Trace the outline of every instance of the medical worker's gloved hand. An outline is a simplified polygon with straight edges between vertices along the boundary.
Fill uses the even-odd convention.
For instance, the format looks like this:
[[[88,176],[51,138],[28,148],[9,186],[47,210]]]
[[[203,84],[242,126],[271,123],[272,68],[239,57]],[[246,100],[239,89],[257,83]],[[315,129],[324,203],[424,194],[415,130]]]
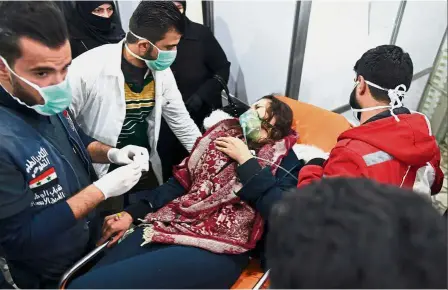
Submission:
[[[149,169],[149,161],[147,156],[141,155],[135,155],[133,161],[139,163],[141,167],[141,170],[147,172]]]
[[[142,168],[140,162],[133,162],[125,166],[120,167],[107,174],[101,178],[97,181],[93,183],[104,195],[105,199],[112,197],[119,196],[127,192],[137,184],[142,174]]]
[[[147,148],[132,145],[128,145],[121,149],[113,148],[108,151],[107,156],[110,162],[119,165],[124,165],[129,164],[136,159],[141,160],[149,161],[149,154]]]

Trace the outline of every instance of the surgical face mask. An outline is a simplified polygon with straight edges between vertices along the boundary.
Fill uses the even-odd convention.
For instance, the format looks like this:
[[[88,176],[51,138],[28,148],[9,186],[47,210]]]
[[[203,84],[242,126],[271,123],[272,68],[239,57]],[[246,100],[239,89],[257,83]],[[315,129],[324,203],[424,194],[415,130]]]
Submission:
[[[261,137],[262,121],[259,117],[258,112],[253,109],[249,109],[249,110],[242,114],[239,118],[239,122],[242,128],[244,136],[247,143],[247,140],[258,141]]]
[[[18,75],[11,69],[4,58],[0,56],[0,58],[11,73],[37,91],[44,100],[45,103],[42,105],[28,105],[10,93],[10,94],[18,103],[34,110],[38,113],[42,115],[48,116],[57,114],[63,111],[68,108],[71,103],[72,99],[72,95],[70,87],[67,78],[62,82],[56,85],[48,86],[42,88]]]
[[[398,123],[400,121],[393,111],[396,108],[402,107],[403,105],[401,101],[405,95],[406,91],[406,86],[402,84],[397,86],[395,89],[386,89],[369,81],[364,81],[370,86],[371,86],[384,91],[387,91],[390,101],[389,105],[385,106],[378,106],[366,108],[361,108],[359,104],[356,99],[356,95],[355,90],[359,83],[360,82],[355,82],[355,87],[350,98],[350,106],[355,118],[360,121],[361,112],[371,111],[379,109],[383,109],[387,108],[390,109],[391,114],[395,119]]]
[[[141,57],[131,51],[126,42],[125,46],[127,50],[132,56],[145,62],[148,67],[154,70],[158,71],[162,71],[170,67],[172,63],[173,63],[175,59],[177,54],[177,50],[167,51],[161,50],[150,41],[133,33],[134,32],[128,31],[134,36],[139,39],[148,41],[150,44],[158,50],[158,56],[156,60],[148,60]]]

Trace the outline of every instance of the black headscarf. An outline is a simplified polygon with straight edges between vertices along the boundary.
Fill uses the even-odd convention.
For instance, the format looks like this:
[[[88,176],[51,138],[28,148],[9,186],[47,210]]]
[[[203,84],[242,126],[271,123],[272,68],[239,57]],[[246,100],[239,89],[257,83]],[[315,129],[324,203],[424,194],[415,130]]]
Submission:
[[[108,43],[116,43],[123,39],[125,33],[119,23],[117,11],[113,1],[75,1],[75,7],[69,21],[69,27],[70,37],[73,39],[82,41],[87,48],[90,49]],[[91,11],[104,4],[111,4],[114,10],[113,14],[110,18],[106,18],[94,15]]]
[[[184,10],[184,15],[186,11],[187,6],[186,8],[187,4],[186,1],[176,1],[174,2],[178,2],[183,6]]]
[[[184,35],[186,34],[188,30],[188,26],[191,21],[191,19],[190,21],[186,15],[187,3],[187,1],[172,1],[175,2],[180,3],[183,7],[183,14],[185,22],[186,27],[186,31],[185,31]]]

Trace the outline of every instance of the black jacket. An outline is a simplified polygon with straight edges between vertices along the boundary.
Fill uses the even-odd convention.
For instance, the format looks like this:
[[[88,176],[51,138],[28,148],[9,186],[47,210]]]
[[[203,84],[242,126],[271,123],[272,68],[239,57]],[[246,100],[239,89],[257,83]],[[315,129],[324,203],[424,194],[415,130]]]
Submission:
[[[280,166],[284,168],[287,172],[280,168],[277,171],[275,176],[272,175],[269,167],[261,168],[256,159],[252,158],[237,168],[237,175],[244,187],[236,194],[243,200],[247,202],[257,210],[265,221],[265,236],[269,226],[267,223],[270,211],[273,205],[282,198],[283,194],[288,190],[297,186],[297,177],[300,170],[304,165],[303,161],[299,161],[292,149],[282,161]],[[133,218],[134,222],[138,224],[138,219],[144,218],[147,213],[154,212],[161,208],[173,200],[185,194],[185,190],[176,179],[172,178],[161,186],[153,190],[149,190],[136,193],[137,198],[141,201],[132,205],[125,209]],[[264,265],[264,238],[261,239],[252,255],[261,257],[262,264]]]
[[[222,107],[221,98],[221,93],[222,88],[220,84],[213,76],[218,75],[227,83],[229,78],[230,64],[223,50],[209,28],[193,22],[185,17],[186,22],[184,35],[182,36],[177,49],[177,57],[171,67],[179,89],[185,102],[192,97],[197,97],[201,99],[203,105],[199,108],[190,109],[190,113],[197,124],[201,125],[203,120],[213,109]]]
[[[227,83],[229,78],[230,64],[224,52],[216,39],[208,28],[204,26],[193,22],[185,17],[186,24],[184,34],[181,39],[177,49],[177,56],[175,61],[171,66],[174,75],[179,89],[187,105],[187,109],[197,126],[201,129],[203,121],[214,109],[222,107],[221,96],[222,85],[213,76],[218,75]],[[157,150],[161,159],[162,163],[164,182],[172,175],[172,167],[180,163],[188,154],[188,153],[178,140],[169,127],[166,121],[162,118],[158,146]]]

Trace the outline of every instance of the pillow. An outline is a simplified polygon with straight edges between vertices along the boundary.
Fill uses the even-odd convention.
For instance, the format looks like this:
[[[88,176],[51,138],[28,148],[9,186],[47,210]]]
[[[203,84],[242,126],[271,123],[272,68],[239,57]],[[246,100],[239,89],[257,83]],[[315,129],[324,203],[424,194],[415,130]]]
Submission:
[[[345,131],[352,128],[352,127],[345,117],[336,113],[302,102],[283,96],[275,96],[280,100],[290,106],[293,112],[293,129],[300,135],[297,143],[302,144],[313,145],[328,153],[335,145],[340,134]]]

